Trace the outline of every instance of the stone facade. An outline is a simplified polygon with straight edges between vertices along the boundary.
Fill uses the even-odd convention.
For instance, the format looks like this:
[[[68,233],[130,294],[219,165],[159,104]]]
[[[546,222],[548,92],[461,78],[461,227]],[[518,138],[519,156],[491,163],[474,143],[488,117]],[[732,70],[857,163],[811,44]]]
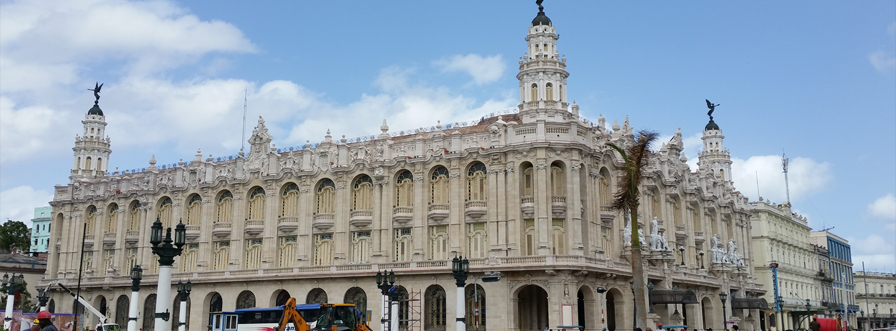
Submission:
[[[889,273],[869,272],[862,272],[860,271],[855,273],[854,277],[855,283],[857,304],[860,308],[859,319],[857,328],[867,330],[871,329],[886,328],[896,324],[896,316],[894,310],[896,307],[896,274]]]
[[[566,58],[556,51],[557,33],[542,12],[527,31],[528,52],[519,61],[520,101],[518,109],[484,117],[479,121],[394,132],[384,120],[380,134],[359,139],[333,139],[329,132],[321,143],[288,149],[276,149],[261,117],[252,133],[250,153],[232,158],[203,157],[199,151],[192,161],[157,167],[154,158],[145,170],[106,173],[98,162],[91,169],[79,161],[68,184],[55,187],[49,269],[46,278],[73,284],[77,279],[82,230],[87,229],[83,292],[88,300],[114,302],[110,316],[119,321],[130,294],[128,272],[134,263],[144,266],[140,325],[150,330],[158,267],[149,245],[149,227],[157,218],[167,227],[182,221],[187,229],[184,252],[174,265],[174,280],[193,280],[189,317],[190,330],[205,329],[210,311],[272,306],[293,295],[301,302],[357,302],[373,316],[371,326],[378,331],[383,304],[373,276],[379,270],[395,270],[400,291],[410,300],[400,308],[409,330],[452,329],[456,298],[449,260],[457,254],[470,259],[471,276],[466,287],[467,322],[473,328],[473,281],[486,272],[501,272],[501,282],[478,284],[481,330],[539,330],[560,325],[582,325],[588,330],[631,330],[632,312],[630,249],[626,220],[609,206],[622,174],[620,156],[607,147],[608,141],[623,146],[633,143],[634,131],[627,118],[608,129],[602,116],[595,125],[579,117],[579,107],[566,98]],[[719,300],[720,292],[736,297],[756,297],[767,291],[753,276],[750,211],[747,199],[736,191],[730,179],[730,159],[718,127],[706,130],[700,169],[692,173],[687,165],[680,131],[649,160],[642,184],[642,216],[648,277],[655,291],[676,288],[695,292],[699,304],[654,306],[650,321],[723,330],[723,306],[728,319],[746,330],[759,329],[758,310],[733,309]],[[70,311],[72,301],[58,291],[52,295],[58,311]],[[106,127],[102,113],[85,119],[85,129]],[[83,157],[92,152],[76,149],[75,158]],[[599,286],[609,290],[604,295],[594,292]]]

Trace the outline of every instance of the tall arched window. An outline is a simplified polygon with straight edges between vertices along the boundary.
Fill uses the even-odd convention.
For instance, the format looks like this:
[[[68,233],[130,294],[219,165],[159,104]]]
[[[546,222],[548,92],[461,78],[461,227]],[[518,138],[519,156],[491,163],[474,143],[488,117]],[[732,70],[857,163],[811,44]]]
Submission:
[[[335,213],[335,185],[331,179],[324,179],[319,185],[316,195],[315,214],[331,213]]]
[[[333,234],[318,234],[314,236],[314,265],[329,265],[333,264],[333,254],[334,250],[333,239]]]
[[[141,208],[140,202],[135,200],[130,205],[128,215],[128,231],[136,231],[139,229],[140,213],[140,206]]]
[[[525,247],[525,251],[526,255],[535,255],[536,251],[535,249],[536,245],[535,227],[535,223],[533,219],[526,219],[525,222],[525,229],[524,227],[525,235],[525,241],[526,239]]]
[[[202,200],[198,194],[193,194],[189,200],[187,208],[186,219],[185,225],[199,225],[201,216]]]
[[[98,171],[102,171],[103,170],[102,166],[102,162],[103,162],[102,158],[97,158],[96,170]]]
[[[536,101],[538,100],[537,95],[537,84],[533,83],[530,88],[530,101]]]
[[[167,197],[162,199],[158,213],[158,218],[162,224],[162,228],[165,229],[171,226],[173,219],[173,204],[171,199]]]
[[[487,170],[484,164],[480,162],[476,162],[469,168],[467,176],[467,200],[487,200]]]
[[[92,161],[91,157],[88,156],[86,159],[86,163],[85,170],[92,170]]]
[[[527,165],[522,172],[523,180],[522,178],[523,194],[525,196],[534,196],[534,179],[533,168],[531,165]]]
[[[105,232],[110,233],[117,233],[117,225],[118,221],[119,209],[117,204],[113,203],[109,208],[106,218],[106,227]]]
[[[612,195],[610,181],[610,177],[609,173],[606,168],[602,168],[599,173],[599,194],[601,209],[601,211],[611,211],[611,197]]]
[[[282,197],[281,212],[280,216],[299,216],[299,190],[298,186],[294,183],[289,183],[283,191]]]
[[[468,284],[465,288],[466,329],[473,330],[486,331],[486,313],[487,309],[486,300],[486,293],[484,289],[481,285]]]
[[[86,216],[85,227],[87,235],[93,235],[95,232],[97,213],[97,208],[91,205],[87,208],[86,212]]]
[[[552,219],[552,229],[553,243],[552,250],[554,255],[562,255],[566,254],[566,236],[564,223],[565,219]]]
[[[231,191],[223,191],[219,196],[217,203],[216,210],[216,223],[230,223],[232,220],[233,197]]]
[[[262,239],[250,239],[246,241],[246,249],[244,265],[246,267],[243,269],[257,269],[261,268],[262,243]]]
[[[198,252],[199,244],[188,244],[183,248],[182,257],[175,262],[180,264],[178,270],[182,272],[191,272],[196,271],[196,268],[198,260]]]
[[[372,210],[373,202],[373,183],[370,177],[366,175],[362,175],[355,180],[353,187],[352,210]]]
[[[252,219],[255,220],[260,219],[264,219],[265,215],[264,209],[265,201],[265,194],[264,190],[260,187],[255,187],[251,192],[249,196],[248,207],[248,219]]]
[[[546,100],[553,100],[553,87],[552,83],[547,83],[546,86]]]
[[[553,163],[551,166],[551,190],[552,196],[557,197],[561,196],[566,197],[565,179],[563,167],[557,163]]]
[[[396,179],[395,195],[395,206],[399,206],[412,207],[414,204],[414,197],[413,176],[410,171],[405,170],[400,172]]]
[[[431,178],[430,187],[431,194],[430,199],[430,203],[437,204],[449,204],[449,171],[443,166],[439,166],[433,170]]]
[[[296,236],[287,236],[285,237],[280,237],[279,242],[278,267],[284,267],[293,266],[297,258],[297,240]]]
[[[468,249],[467,253],[470,258],[482,258],[487,257],[488,246],[487,241],[487,234],[485,226],[485,223],[480,222],[476,223],[467,224],[467,233]]]
[[[446,328],[447,315],[446,310],[446,296],[445,291],[440,285],[433,285],[428,287],[425,293],[425,303],[426,309],[424,330],[445,330]]]
[[[394,261],[410,261],[413,255],[411,229],[409,228],[401,228],[399,229],[394,229]]]
[[[429,226],[430,238],[430,260],[447,260],[449,257],[448,230],[448,226],[446,225]]]
[[[558,85],[558,98],[561,103],[564,99],[563,90],[563,85]]]

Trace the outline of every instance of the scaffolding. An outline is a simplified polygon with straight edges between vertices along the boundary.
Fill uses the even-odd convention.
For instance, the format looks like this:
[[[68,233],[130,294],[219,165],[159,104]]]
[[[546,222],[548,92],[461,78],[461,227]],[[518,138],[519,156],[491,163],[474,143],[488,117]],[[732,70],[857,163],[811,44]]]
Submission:
[[[398,330],[403,331],[422,331],[421,318],[422,311],[421,300],[421,291],[409,291],[408,297],[396,300],[399,311]],[[392,305],[393,301],[387,296],[383,296],[383,303],[386,308],[383,331],[387,331],[392,329],[392,323],[391,319],[392,313]],[[408,307],[402,315],[402,306]]]

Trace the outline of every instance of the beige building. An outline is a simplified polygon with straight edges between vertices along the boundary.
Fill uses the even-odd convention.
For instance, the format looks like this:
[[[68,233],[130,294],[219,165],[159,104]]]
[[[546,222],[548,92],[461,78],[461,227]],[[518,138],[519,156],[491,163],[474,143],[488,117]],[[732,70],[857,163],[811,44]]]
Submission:
[[[815,245],[810,244],[809,235],[811,231],[806,218],[793,212],[789,203],[777,204],[761,199],[757,202],[752,202],[752,245],[756,276],[767,290],[764,297],[772,307],[762,315],[770,329],[779,330],[793,330],[808,327],[808,321],[804,312],[809,311],[826,311],[829,303],[830,294],[825,292],[823,269],[826,270],[827,256],[821,259]],[[780,302],[783,319],[774,310],[776,288],[772,267],[772,263],[777,264],[777,292]],[[783,328],[779,327],[783,320]]]
[[[182,221],[187,229],[183,255],[176,259],[173,280],[193,280],[188,322],[191,330],[205,330],[210,312],[277,305],[290,296],[302,302],[354,302],[370,313],[372,329],[381,330],[382,299],[373,277],[378,270],[395,270],[400,293],[410,300],[401,306],[402,327],[415,330],[452,330],[456,296],[449,261],[456,253],[470,259],[471,275],[465,290],[467,325],[485,330],[541,330],[562,325],[582,325],[588,330],[631,330],[632,312],[630,249],[625,218],[608,207],[622,175],[620,158],[606,143],[632,144],[635,131],[627,119],[608,128],[602,116],[595,125],[579,117],[579,106],[567,102],[566,59],[557,49],[558,33],[541,10],[527,29],[525,55],[519,62],[520,107],[485,116],[480,121],[393,132],[384,120],[379,135],[352,139],[332,139],[329,133],[320,144],[276,149],[262,118],[251,134],[249,155],[211,158],[198,152],[192,161],[158,166],[153,157],[148,168],[135,171],[107,172],[111,141],[102,135],[106,120],[98,105],[85,116],[83,137],[77,137],[71,183],[55,187],[49,267],[45,278],[73,284],[77,281],[82,231],[87,230],[83,292],[90,302],[109,302],[111,318],[124,324],[130,294],[128,272],[135,263],[144,268],[139,324],[150,331],[158,266],[149,246],[149,227],[157,218],[167,227]],[[749,206],[730,181],[730,157],[720,127],[711,120],[705,130],[699,170],[692,172],[686,165],[680,131],[651,158],[641,188],[647,276],[653,285],[651,321],[723,330],[723,315],[746,330],[759,329],[759,308],[751,298],[768,291],[753,278],[753,249]],[[502,273],[501,282],[476,284],[481,315],[473,317],[474,278],[493,271]],[[53,294],[55,311],[71,311],[71,299],[58,292]],[[722,304],[719,293],[729,293],[728,303]],[[609,290],[602,295],[595,292],[600,286]]]
[[[870,329],[885,328],[896,324],[896,316],[894,310],[896,307],[896,274],[889,273],[869,272],[862,272],[860,271],[855,273],[854,277],[855,283],[857,304],[860,308],[859,319],[857,328],[866,330]]]

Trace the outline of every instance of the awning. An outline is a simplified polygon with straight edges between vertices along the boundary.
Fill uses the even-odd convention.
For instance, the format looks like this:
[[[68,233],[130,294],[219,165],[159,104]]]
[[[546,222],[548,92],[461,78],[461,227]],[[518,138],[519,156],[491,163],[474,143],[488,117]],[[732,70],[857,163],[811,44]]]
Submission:
[[[669,289],[665,290],[655,290],[649,291],[649,296],[650,304],[698,304],[695,292],[688,289],[683,290],[681,289]]]
[[[732,309],[756,309],[767,310],[769,309],[767,301],[763,298],[732,298],[731,303]]]

